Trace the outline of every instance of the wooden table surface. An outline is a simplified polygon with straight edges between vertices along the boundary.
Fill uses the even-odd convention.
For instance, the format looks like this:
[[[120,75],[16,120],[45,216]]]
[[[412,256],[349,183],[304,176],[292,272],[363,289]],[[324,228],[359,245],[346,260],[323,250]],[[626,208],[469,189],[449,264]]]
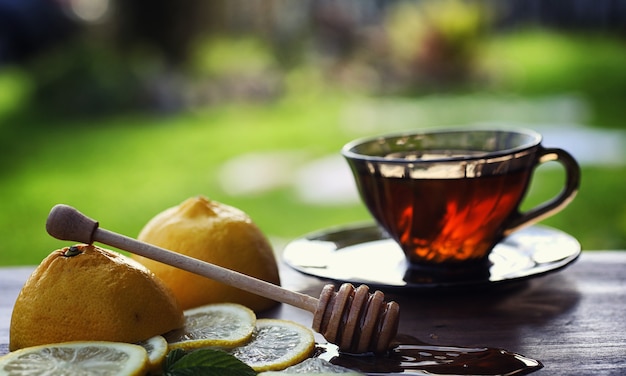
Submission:
[[[564,270],[532,280],[514,289],[435,296],[431,295],[386,295],[398,302],[401,308],[400,333],[409,334],[435,345],[449,345],[502,348],[541,361],[545,367],[531,374],[542,375],[626,375],[626,251],[585,251],[577,261]],[[6,354],[12,306],[20,288],[34,267],[0,268],[0,352]],[[304,276],[286,267],[281,269],[283,284],[287,287],[317,296],[324,282]],[[283,304],[268,315],[294,320],[310,326],[311,314]]]

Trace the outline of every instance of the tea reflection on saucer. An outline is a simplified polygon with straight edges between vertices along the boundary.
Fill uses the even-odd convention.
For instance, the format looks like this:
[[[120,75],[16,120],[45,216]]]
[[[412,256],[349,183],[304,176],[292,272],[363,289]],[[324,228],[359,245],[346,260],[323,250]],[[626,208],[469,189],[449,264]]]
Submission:
[[[514,233],[498,244],[491,253],[487,262],[474,268],[461,270],[445,269],[410,268],[400,247],[377,226],[373,224],[358,224],[347,227],[331,229],[307,235],[288,244],[283,253],[283,259],[288,265],[302,273],[338,282],[364,283],[379,288],[419,291],[440,290],[455,290],[489,286],[498,286],[522,281],[562,269],[576,260],[580,254],[581,248],[577,240],[563,232],[546,226],[532,226]]]

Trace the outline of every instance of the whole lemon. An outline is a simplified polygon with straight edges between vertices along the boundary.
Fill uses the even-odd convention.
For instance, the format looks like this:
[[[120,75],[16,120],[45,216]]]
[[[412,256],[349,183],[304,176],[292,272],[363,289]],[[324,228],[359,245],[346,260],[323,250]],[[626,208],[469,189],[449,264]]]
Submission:
[[[266,237],[246,213],[236,208],[199,196],[187,199],[179,205],[168,209],[158,214],[148,222],[140,232],[138,239],[151,244],[279,285],[280,281],[277,263],[272,247]],[[132,257],[146,266],[170,287],[183,309],[187,309],[207,304],[226,302],[242,304],[255,311],[261,311],[276,305],[274,301],[159,262],[148,259],[134,254]]]
[[[10,351],[32,346],[71,341],[111,341],[135,343],[184,326],[184,314],[168,287],[143,266],[123,255],[91,245],[79,244],[54,251],[42,261],[29,277],[18,296],[13,309],[10,327]]]

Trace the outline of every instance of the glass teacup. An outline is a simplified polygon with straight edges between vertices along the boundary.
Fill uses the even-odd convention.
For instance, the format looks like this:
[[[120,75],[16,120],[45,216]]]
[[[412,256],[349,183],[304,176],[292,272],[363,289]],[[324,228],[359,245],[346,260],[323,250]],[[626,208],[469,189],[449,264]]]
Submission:
[[[495,245],[512,232],[535,223],[560,211],[573,199],[579,189],[580,169],[575,159],[565,150],[541,146],[541,134],[528,130],[458,128],[446,130],[431,130],[383,136],[353,141],[344,146],[342,153],[351,167],[361,198],[376,221],[401,247],[411,266],[458,266],[486,260]],[[520,212],[520,205],[528,189],[534,170],[538,165],[548,161],[557,161],[564,166],[566,173],[564,188],[557,196],[525,212]]]

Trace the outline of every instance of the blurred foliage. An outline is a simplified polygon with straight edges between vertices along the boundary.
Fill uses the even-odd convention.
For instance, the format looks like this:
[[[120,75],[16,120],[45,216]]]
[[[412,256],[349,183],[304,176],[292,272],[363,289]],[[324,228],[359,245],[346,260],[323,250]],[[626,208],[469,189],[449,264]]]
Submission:
[[[450,86],[457,87],[473,77],[478,47],[486,32],[489,18],[485,7],[473,2],[446,0],[434,2],[399,2],[397,8],[390,6],[389,17],[381,7],[381,22],[373,23],[356,20],[342,5],[322,2],[313,7],[308,18],[295,25],[278,18],[275,2],[255,2],[249,5],[250,13],[235,14],[232,5],[221,1],[209,3],[193,0],[183,7],[160,0],[151,3],[150,12],[138,1],[116,1],[114,10],[99,23],[88,25],[64,43],[43,50],[25,65],[33,80],[34,103],[40,110],[63,116],[104,114],[132,110],[178,111],[189,104],[194,106],[218,103],[233,99],[267,100],[281,95],[284,75],[307,66],[322,68],[324,79],[336,86],[363,92],[376,93],[383,89],[395,91],[435,90]]]
[[[193,72],[201,76],[219,76],[243,74],[261,74],[271,69],[277,69],[277,63],[268,46],[261,39],[251,37],[221,37],[223,38],[215,37],[199,40],[191,58],[191,64]]]
[[[188,90],[189,100],[192,105],[203,106],[234,101],[265,101],[274,99],[282,94],[283,87],[283,74],[278,63],[269,46],[264,40],[250,36],[232,37],[222,37],[215,36],[208,38],[201,38],[197,41],[191,57],[188,69],[188,75],[193,78],[189,84]]]
[[[50,50],[44,57],[32,61],[28,66],[34,86],[33,104],[41,111],[57,116],[71,116],[75,115],[88,116],[107,114],[114,112],[141,108],[140,78],[129,62],[112,53],[105,47],[92,41],[77,37],[68,47]]]
[[[110,31],[106,25],[96,25],[62,45],[55,45],[24,65],[0,69],[0,145],[5,155],[0,161],[0,195],[3,199],[0,220],[0,264],[34,264],[60,244],[43,232],[47,211],[58,202],[68,203],[99,219],[106,228],[133,236],[152,215],[198,193],[244,209],[278,243],[318,229],[370,218],[359,202],[325,206],[303,202],[291,188],[283,186],[263,193],[240,196],[231,194],[220,185],[218,173],[225,162],[242,154],[275,150],[298,150],[311,159],[337,154],[343,143],[370,132],[411,127],[439,126],[484,120],[511,120],[511,111],[498,112],[494,107],[521,102],[515,115],[539,123],[559,118],[545,115],[554,100],[533,113],[532,99],[575,97],[573,115],[566,119],[600,127],[624,128],[623,105],[626,95],[626,52],[623,39],[614,36],[557,32],[536,29],[496,30],[491,25],[493,15],[486,2],[446,1],[395,2],[379,19],[357,22],[334,8],[276,26],[277,13],[294,9],[286,2],[253,2],[247,18],[232,10],[243,3],[194,1],[192,6],[169,19],[170,4],[160,0],[158,14],[146,15],[138,1],[123,5],[134,9]],[[623,199],[624,165],[612,166],[584,166],[581,192],[564,213],[548,219],[545,223],[576,235],[585,249],[626,248],[626,203]],[[539,190],[528,198],[530,206],[561,185],[558,175],[541,171]],[[184,26],[187,19],[192,28],[169,36],[166,32]],[[389,108],[372,121],[372,114],[389,103]],[[336,7],[346,6],[339,2],[321,2]],[[227,22],[238,19],[234,32]],[[383,125],[378,128],[367,128],[373,121]]]
[[[578,91],[594,96],[608,97],[616,95],[623,96],[626,92],[626,69],[622,69],[620,62],[626,64],[626,41],[600,34],[587,34],[547,32],[537,29],[514,33],[508,33],[503,37],[490,39],[482,57],[485,67],[496,79],[496,83],[509,91],[526,94],[542,95],[557,92],[567,92]]]
[[[31,264],[39,262],[50,251],[68,243],[52,239],[44,230],[45,219],[51,207],[59,202],[72,205],[99,221],[104,228],[135,237],[143,225],[155,214],[192,196],[200,194],[245,210],[278,247],[284,242],[312,231],[370,219],[364,207],[357,202],[323,205],[303,201],[292,184],[267,191],[242,195],[231,194],[220,182],[221,167],[231,159],[248,153],[274,151],[300,151],[307,158],[296,162],[292,177],[295,182],[306,163],[331,155],[337,156],[342,144],[368,133],[355,127],[346,128],[345,110],[355,101],[349,96],[328,94],[306,100],[284,100],[271,104],[257,105],[231,104],[166,117],[141,114],[92,119],[87,127],[82,120],[52,120],[35,132],[14,134],[10,141],[17,146],[9,168],[3,167],[0,173],[0,196],[4,197],[0,225],[0,264]],[[586,249],[624,248],[626,244],[626,225],[624,221],[623,178],[626,166],[596,167],[583,167],[583,179],[580,194],[564,211],[544,222],[574,235]],[[561,187],[563,177],[548,169],[534,179],[539,183],[529,197],[529,205],[543,200]],[[447,107],[455,106],[452,98]]]
[[[332,2],[312,2],[310,12],[303,6],[288,6],[271,1],[241,3],[191,1],[183,7],[160,0],[151,4],[151,13],[137,1],[116,1],[116,10],[100,24],[91,25],[65,43],[45,50],[25,66],[32,79],[33,104],[41,111],[65,115],[94,115],[136,110],[174,111],[237,100],[267,102],[289,94],[288,78],[310,74],[320,84],[355,93],[378,95],[418,95],[466,90],[489,90],[534,95],[575,91],[595,98],[593,104],[610,113],[615,107],[606,103],[623,99],[626,72],[615,60],[624,58],[624,42],[616,37],[591,33],[584,34],[499,29],[495,27],[501,15],[491,1],[440,0],[434,1],[398,1],[381,6],[376,17],[358,17],[355,6]],[[582,42],[595,46],[593,55],[580,47]],[[296,21],[287,21],[281,14],[289,15]]]
[[[438,89],[449,87],[458,87],[475,77],[476,62],[481,46],[488,34],[490,22],[490,12],[484,3],[455,0],[444,0],[435,2],[403,2],[391,10],[385,21],[385,27],[389,37],[389,44],[391,48],[391,56],[397,59],[394,67],[407,75],[411,86],[416,85],[418,90],[425,85],[427,89]]]
[[[28,101],[32,93],[32,80],[29,74],[23,70],[15,67],[0,70],[0,117],[7,116],[16,111]],[[0,127],[11,127],[11,125],[4,122],[0,122]],[[5,131],[5,129],[0,128],[0,131]]]
[[[490,38],[483,51],[481,59],[482,69],[487,72],[490,81],[487,87],[528,96],[544,96],[556,93],[568,93],[583,96],[593,110],[592,124],[605,127],[624,128],[622,105],[626,98],[626,41],[617,37],[598,33],[574,33],[548,32],[544,30],[532,29],[513,33],[507,33],[496,38]]]

